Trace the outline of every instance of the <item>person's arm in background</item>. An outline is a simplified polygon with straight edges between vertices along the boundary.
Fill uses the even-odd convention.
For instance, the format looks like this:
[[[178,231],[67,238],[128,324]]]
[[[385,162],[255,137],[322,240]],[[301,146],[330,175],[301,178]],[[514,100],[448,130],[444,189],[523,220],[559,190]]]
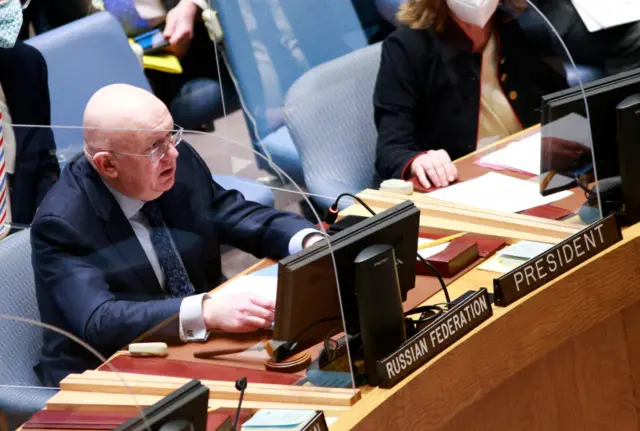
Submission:
[[[193,37],[193,29],[195,20],[200,16],[200,11],[209,8],[209,0],[180,0],[177,5],[167,12],[163,34],[169,43],[170,49],[176,56],[181,57],[185,55],[189,48]]]
[[[457,172],[446,151],[435,148],[426,151],[416,140],[416,121],[422,121],[415,118],[416,106],[420,97],[420,79],[410,60],[411,53],[408,47],[399,37],[392,35],[385,40],[382,47],[381,62],[374,93],[374,112],[378,135],[376,154],[376,169],[382,178],[398,178],[407,179],[415,175],[425,189],[431,187],[431,183],[437,187],[445,186],[457,179]]]

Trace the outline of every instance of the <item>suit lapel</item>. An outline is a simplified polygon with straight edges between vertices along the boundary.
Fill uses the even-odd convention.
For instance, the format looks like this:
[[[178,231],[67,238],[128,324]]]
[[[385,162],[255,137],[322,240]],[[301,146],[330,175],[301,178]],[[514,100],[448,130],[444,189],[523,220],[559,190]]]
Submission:
[[[96,213],[105,223],[104,232],[110,243],[126,263],[133,269],[140,279],[145,290],[159,292],[161,289],[152,267],[130,224],[117,203],[115,199],[86,159],[82,157],[76,164],[87,195]]]

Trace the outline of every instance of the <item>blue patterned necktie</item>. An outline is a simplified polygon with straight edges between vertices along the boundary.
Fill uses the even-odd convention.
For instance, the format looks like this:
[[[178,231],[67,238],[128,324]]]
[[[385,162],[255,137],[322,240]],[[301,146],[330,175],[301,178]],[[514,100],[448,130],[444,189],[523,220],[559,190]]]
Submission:
[[[146,203],[140,211],[147,219],[151,228],[151,241],[165,275],[167,289],[172,297],[184,297],[195,294],[195,290],[189,279],[187,272],[172,243],[169,231],[164,223],[160,209],[155,201],[151,201]]]

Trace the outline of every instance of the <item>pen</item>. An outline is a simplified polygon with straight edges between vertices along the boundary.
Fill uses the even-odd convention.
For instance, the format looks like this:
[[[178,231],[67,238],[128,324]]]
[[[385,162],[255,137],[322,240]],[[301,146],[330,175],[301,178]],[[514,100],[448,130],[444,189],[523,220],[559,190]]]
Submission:
[[[418,250],[420,250],[432,247],[443,244],[449,242],[466,234],[466,232],[462,232],[460,233],[459,233],[442,238],[426,243],[422,244],[418,246]]]

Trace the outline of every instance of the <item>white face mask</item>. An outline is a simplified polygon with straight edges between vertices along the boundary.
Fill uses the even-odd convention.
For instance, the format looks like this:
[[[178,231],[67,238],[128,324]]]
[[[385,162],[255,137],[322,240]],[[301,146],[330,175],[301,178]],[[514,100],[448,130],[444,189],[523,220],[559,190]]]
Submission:
[[[19,0],[0,0],[0,48],[12,48],[15,44],[23,22],[22,7]]]
[[[491,18],[496,10],[500,0],[446,0],[447,5],[451,11],[461,20],[467,23],[483,28]]]

